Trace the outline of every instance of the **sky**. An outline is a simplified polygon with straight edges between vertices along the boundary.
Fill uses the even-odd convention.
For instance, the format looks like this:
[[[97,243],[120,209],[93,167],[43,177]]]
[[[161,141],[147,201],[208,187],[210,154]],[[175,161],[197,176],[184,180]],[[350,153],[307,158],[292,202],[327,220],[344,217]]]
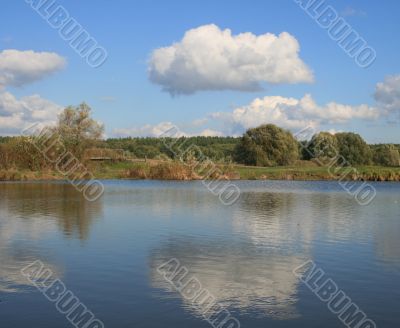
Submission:
[[[400,2],[395,0],[372,1],[310,0],[196,1],[150,1],[0,0],[0,135],[18,135],[31,124],[53,124],[64,107],[85,102],[92,108],[93,118],[105,124],[105,137],[158,136],[175,125],[184,135],[239,136],[248,128],[269,123],[276,124],[295,133],[308,127],[329,132],[352,131],[360,134],[370,143],[390,142],[400,144],[400,69],[399,65],[400,41],[396,33],[400,32]],[[79,42],[86,39],[87,49]],[[333,34],[343,26],[343,33]]]

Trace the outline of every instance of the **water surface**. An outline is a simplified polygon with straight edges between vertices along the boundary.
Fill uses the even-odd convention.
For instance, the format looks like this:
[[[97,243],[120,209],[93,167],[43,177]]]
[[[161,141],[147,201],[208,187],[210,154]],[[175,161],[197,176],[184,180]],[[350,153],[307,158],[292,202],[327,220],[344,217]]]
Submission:
[[[49,267],[84,304],[108,327],[211,327],[194,304],[180,295],[157,271],[157,267],[172,258],[177,258],[214,298],[237,319],[242,327],[345,327],[292,271],[307,260],[312,260],[380,327],[400,327],[400,183],[376,183],[377,197],[369,206],[361,206],[334,182],[236,181],[242,192],[240,199],[233,206],[225,206],[199,182],[117,181],[106,181],[104,196],[95,203],[88,202],[70,185],[60,182],[44,183],[0,183],[0,327],[72,327],[71,323],[21,274],[21,269],[38,259]]]

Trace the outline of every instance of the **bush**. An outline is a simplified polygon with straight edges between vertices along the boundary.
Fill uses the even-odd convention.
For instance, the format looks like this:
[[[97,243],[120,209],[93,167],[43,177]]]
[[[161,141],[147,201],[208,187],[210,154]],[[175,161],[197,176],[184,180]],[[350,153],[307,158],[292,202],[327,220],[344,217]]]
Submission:
[[[263,166],[292,165],[299,157],[299,145],[290,132],[271,124],[267,124],[256,128],[250,129],[245,133],[236,147],[234,154],[234,158],[237,162],[249,165]]]
[[[353,133],[347,132],[349,133],[337,133],[335,136],[337,140],[339,149],[339,155],[345,159],[347,164],[354,165],[366,165],[371,164],[372,158],[372,153],[370,148],[368,144],[364,141],[360,135]]]
[[[315,158],[324,161],[337,157],[339,151],[338,142],[335,136],[327,132],[321,132],[314,135],[311,140],[307,147],[310,159]]]
[[[382,144],[384,145],[379,145],[373,148],[373,158],[374,164],[385,166],[400,166],[400,156],[399,151],[394,145],[390,144]]]
[[[25,169],[33,171],[42,169],[50,166],[43,154],[35,147],[34,143],[30,138],[26,137],[17,137],[11,139],[8,143],[0,145],[0,168],[5,169],[16,168],[21,169]]]

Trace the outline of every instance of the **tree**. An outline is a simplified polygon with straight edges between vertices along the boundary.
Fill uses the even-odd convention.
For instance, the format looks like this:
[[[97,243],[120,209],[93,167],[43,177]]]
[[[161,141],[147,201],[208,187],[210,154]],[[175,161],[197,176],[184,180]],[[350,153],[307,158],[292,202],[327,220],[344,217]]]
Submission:
[[[360,135],[354,133],[348,132],[341,133],[337,133],[335,136],[337,140],[339,149],[339,155],[345,159],[345,163],[352,165],[366,165],[371,164],[372,154],[371,150],[368,144],[364,141]]]
[[[374,147],[373,152],[373,158],[374,164],[385,166],[400,166],[400,157],[399,150],[392,144],[384,144]]]
[[[322,161],[329,161],[329,159],[335,158],[339,152],[338,142],[335,136],[328,132],[321,132],[314,135],[311,140],[307,146],[306,153],[310,156],[306,159],[316,158]]]
[[[84,150],[90,146],[93,145],[94,141],[98,140],[102,137],[104,130],[104,126],[90,117],[91,113],[91,108],[86,103],[82,103],[76,107],[70,106],[64,109],[64,111],[60,114],[58,124],[55,131],[62,137],[62,140],[67,149],[71,151],[76,157],[81,158]]]
[[[237,162],[249,165],[264,166],[291,165],[299,158],[299,144],[289,131],[287,131],[272,124],[268,124],[247,130],[236,147],[234,153],[234,158]]]

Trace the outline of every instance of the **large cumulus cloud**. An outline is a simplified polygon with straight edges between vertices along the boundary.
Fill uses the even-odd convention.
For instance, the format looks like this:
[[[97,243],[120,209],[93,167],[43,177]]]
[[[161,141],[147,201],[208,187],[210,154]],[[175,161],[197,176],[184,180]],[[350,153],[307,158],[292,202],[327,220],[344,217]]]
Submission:
[[[172,94],[190,94],[204,90],[226,90],[253,91],[261,89],[263,82],[276,84],[281,83],[288,83],[311,82],[313,78],[312,72],[299,57],[299,43],[293,36],[286,32],[276,35],[269,33],[257,36],[251,33],[242,33],[234,36],[229,29],[222,30],[217,26],[212,24],[203,26],[187,31],[181,41],[166,47],[154,50],[151,56],[148,69],[150,80],[154,83],[161,85],[164,90]]]

